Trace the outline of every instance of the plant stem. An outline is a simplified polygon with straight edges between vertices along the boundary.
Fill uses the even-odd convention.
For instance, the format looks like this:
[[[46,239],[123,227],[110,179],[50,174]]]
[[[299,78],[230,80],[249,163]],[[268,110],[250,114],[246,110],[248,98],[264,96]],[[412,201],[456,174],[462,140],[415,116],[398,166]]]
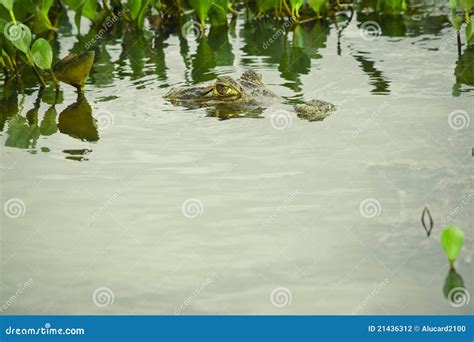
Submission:
[[[41,87],[45,87],[46,85],[46,84],[43,78],[36,68],[34,64],[34,63],[29,55],[30,54],[26,54],[27,59],[35,74],[39,81],[41,85]]]
[[[12,20],[15,25],[17,24],[17,23],[13,10],[10,10],[9,12]]]
[[[55,85],[55,87],[58,91],[59,87],[59,83],[54,73],[50,68],[49,71],[53,80],[53,81]]]

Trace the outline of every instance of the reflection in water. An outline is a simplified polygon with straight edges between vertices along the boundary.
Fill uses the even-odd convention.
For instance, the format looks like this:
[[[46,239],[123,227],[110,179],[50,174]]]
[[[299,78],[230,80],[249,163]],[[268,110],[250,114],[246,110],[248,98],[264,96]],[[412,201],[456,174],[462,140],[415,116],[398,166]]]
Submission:
[[[461,307],[459,306],[467,305],[467,302],[463,302],[467,299],[468,293],[465,287],[463,279],[456,271],[454,268],[450,268],[447,276],[445,282],[443,289],[443,293],[445,297],[450,303],[452,305],[456,307]]]
[[[95,120],[92,116],[92,109],[84,95],[79,94],[76,102],[65,109],[60,113],[58,120],[58,127],[60,132],[62,133],[78,139],[92,142],[100,140]]]
[[[382,72],[375,67],[375,62],[370,60],[365,56],[370,53],[364,52],[358,52],[353,54],[355,58],[360,64],[365,74],[367,74],[370,80],[370,84],[375,87],[371,91],[372,93],[381,94],[389,94],[390,92],[389,88],[390,82],[386,80]]]
[[[249,55],[265,56],[265,63],[270,66],[277,65],[282,78],[289,81],[283,85],[296,92],[301,92],[301,86],[300,75],[309,74],[311,66],[311,59],[319,59],[323,57],[319,54],[319,50],[326,47],[327,38],[330,32],[329,22],[323,21],[314,21],[294,26],[290,21],[284,22],[271,20],[270,18],[264,18],[258,21],[249,21],[244,24],[241,34],[243,36],[245,44],[241,49]],[[243,58],[242,65],[254,66],[254,58]],[[289,40],[289,30],[293,31],[293,38],[291,43]]]
[[[66,159],[70,160],[81,161],[86,161],[89,159],[85,157],[93,151],[89,149],[77,149],[75,150],[71,149],[69,150],[63,150],[64,153],[67,154]]]
[[[454,96],[460,96],[462,89],[461,87],[463,84],[468,85],[474,85],[474,46],[468,46],[459,58],[456,64],[455,70],[454,72],[456,80],[455,84],[453,85],[452,94]]]
[[[92,115],[92,110],[84,94],[79,94],[76,101],[61,112],[58,116],[55,104],[51,105],[44,113],[40,123],[39,120],[39,113],[44,95],[44,89],[40,89],[34,102],[33,107],[26,112],[25,116],[21,115],[22,111],[23,101],[18,106],[18,97],[15,92],[8,97],[1,98],[0,106],[2,106],[1,119],[2,130],[7,123],[5,146],[27,149],[35,148],[39,137],[42,136],[49,136],[59,132],[80,140],[94,142],[99,140],[99,136],[95,121]],[[78,159],[75,153],[65,152],[74,155],[74,160],[86,160],[85,158]],[[49,152],[49,148],[42,148],[42,152]],[[80,150],[87,154],[91,150]],[[56,99],[60,98],[57,93]]]

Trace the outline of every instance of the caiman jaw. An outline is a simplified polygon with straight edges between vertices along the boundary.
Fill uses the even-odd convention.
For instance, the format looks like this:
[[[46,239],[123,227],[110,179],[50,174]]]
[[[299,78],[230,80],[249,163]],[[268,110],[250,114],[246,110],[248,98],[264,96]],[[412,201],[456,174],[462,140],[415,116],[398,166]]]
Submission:
[[[197,87],[190,87],[175,89],[173,89],[164,96],[164,97],[169,99],[173,101],[186,101],[199,102],[208,100],[212,98],[214,87],[211,85],[207,86]]]

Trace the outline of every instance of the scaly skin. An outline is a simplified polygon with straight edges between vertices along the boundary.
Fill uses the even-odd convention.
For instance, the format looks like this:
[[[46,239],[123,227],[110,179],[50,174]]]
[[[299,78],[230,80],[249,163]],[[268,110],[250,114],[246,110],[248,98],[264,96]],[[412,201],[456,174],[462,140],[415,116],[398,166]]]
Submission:
[[[237,80],[227,76],[223,77],[218,77],[216,81],[192,86],[173,88],[164,97],[174,104],[184,106],[190,108],[197,108],[206,107],[211,109],[211,115],[226,118],[234,117],[249,114],[257,116],[267,107],[276,103],[284,103],[284,99],[269,90],[262,81],[262,76],[251,69],[242,74]],[[312,100],[308,102],[295,105],[294,109],[299,117],[311,121],[317,121],[322,120],[329,115],[335,110],[335,106],[327,102],[319,100]]]

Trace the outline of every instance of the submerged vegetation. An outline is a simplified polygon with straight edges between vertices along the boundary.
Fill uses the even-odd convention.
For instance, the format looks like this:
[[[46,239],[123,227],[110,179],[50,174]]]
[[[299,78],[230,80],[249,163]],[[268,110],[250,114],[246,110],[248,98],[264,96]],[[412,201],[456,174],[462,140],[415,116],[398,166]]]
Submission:
[[[64,69],[64,60],[59,66],[53,67],[53,61],[61,59],[55,53],[57,36],[62,27],[69,24],[68,13],[70,13],[77,31],[79,43],[76,49],[78,54],[87,51],[108,31],[120,20],[123,33],[130,31],[141,33],[168,30],[179,27],[182,35],[193,32],[198,38],[202,37],[207,27],[229,26],[239,10],[244,9],[257,20],[264,17],[286,20],[290,24],[285,26],[285,31],[293,31],[298,37],[301,24],[311,21],[328,21],[343,29],[352,18],[354,11],[358,11],[361,20],[375,24],[364,29],[370,34],[381,34],[372,30],[379,30],[381,26],[415,11],[416,4],[403,0],[367,0],[356,2],[349,0],[257,0],[253,1],[209,0],[129,0],[125,1],[115,0],[96,1],[92,0],[0,0],[0,65],[3,71],[5,80],[16,79],[20,89],[22,88],[22,78],[28,69],[34,74],[37,84],[44,86],[48,83],[58,87],[58,81],[65,81],[58,76],[57,68]],[[460,32],[464,29],[465,33],[464,44],[474,45],[474,27],[472,20],[473,0],[450,0],[451,22],[457,34],[458,46],[462,45]],[[89,66],[87,58],[83,58],[82,74],[73,78],[88,76],[84,71]],[[84,80],[69,82],[70,78],[64,82],[71,84],[80,89],[83,85]],[[82,32],[89,26],[88,33]],[[92,24],[86,25],[86,19]],[[387,30],[394,29],[388,25]]]

